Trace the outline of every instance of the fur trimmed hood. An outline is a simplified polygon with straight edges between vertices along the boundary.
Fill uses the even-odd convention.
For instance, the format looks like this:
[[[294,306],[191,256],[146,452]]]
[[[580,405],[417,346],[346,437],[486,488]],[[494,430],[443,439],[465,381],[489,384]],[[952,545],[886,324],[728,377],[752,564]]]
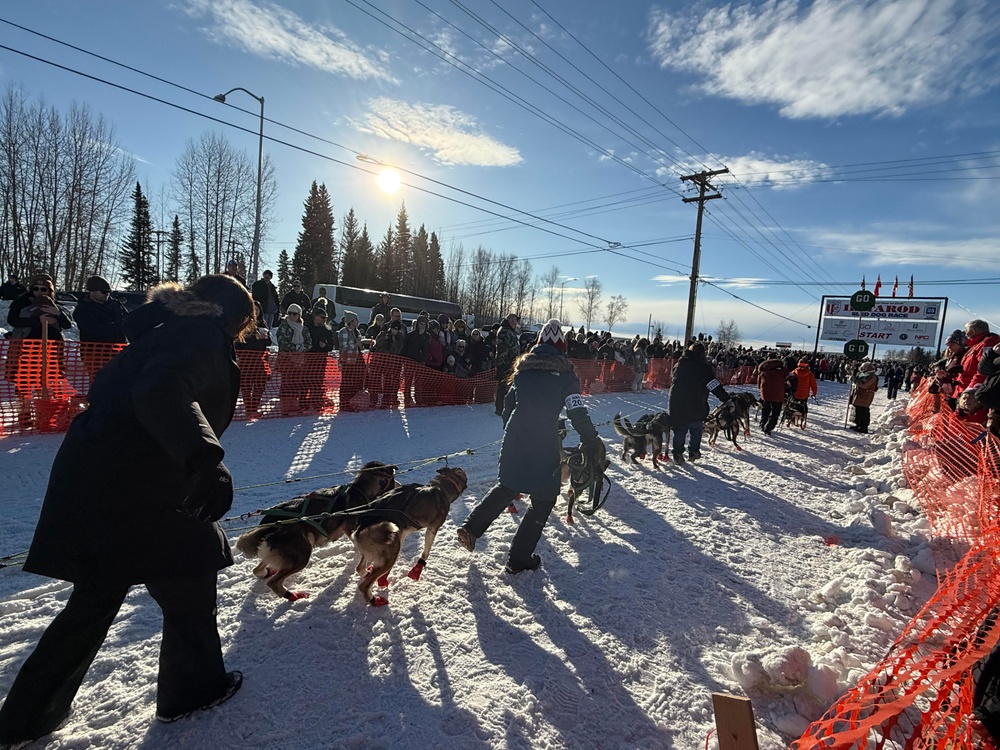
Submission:
[[[548,344],[538,344],[518,359],[515,365],[515,372],[531,370],[540,370],[554,372],[574,372],[574,365],[556,348]]]
[[[123,327],[129,340],[134,342],[139,336],[173,318],[211,318],[222,322],[223,308],[219,303],[198,298],[194,293],[173,282],[166,282],[149,290],[146,303],[126,316]]]
[[[223,313],[222,306],[214,301],[209,301],[198,298],[190,291],[186,290],[179,284],[175,282],[165,282],[151,289],[147,296],[147,303],[160,303],[166,310],[180,317],[220,317]]]

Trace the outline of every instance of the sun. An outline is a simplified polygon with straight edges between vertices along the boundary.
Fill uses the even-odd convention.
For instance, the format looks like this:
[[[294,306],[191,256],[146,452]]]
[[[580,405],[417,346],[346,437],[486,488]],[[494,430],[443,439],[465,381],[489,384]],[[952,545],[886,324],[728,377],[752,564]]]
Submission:
[[[401,181],[399,173],[395,170],[391,168],[383,168],[377,178],[378,184],[382,191],[388,194],[393,194],[399,189]]]

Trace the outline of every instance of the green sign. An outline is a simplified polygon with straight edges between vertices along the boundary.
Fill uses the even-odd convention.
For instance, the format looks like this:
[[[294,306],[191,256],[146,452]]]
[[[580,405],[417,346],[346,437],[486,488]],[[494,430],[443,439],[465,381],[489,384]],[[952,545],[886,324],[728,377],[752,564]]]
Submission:
[[[844,355],[851,360],[859,361],[867,357],[869,350],[869,346],[866,341],[859,339],[855,339],[847,342],[844,347]]]
[[[852,295],[850,299],[850,306],[853,311],[862,312],[870,311],[876,305],[876,298],[874,294],[866,290],[860,290]]]

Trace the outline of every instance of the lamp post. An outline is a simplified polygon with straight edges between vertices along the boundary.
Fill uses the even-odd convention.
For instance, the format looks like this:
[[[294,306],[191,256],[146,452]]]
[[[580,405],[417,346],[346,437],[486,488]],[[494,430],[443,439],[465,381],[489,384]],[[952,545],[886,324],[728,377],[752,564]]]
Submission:
[[[260,239],[262,204],[262,165],[263,143],[264,113],[264,97],[256,95],[243,87],[236,87],[224,93],[212,97],[218,102],[225,103],[227,95],[237,91],[242,91],[260,103],[258,159],[255,217],[252,245],[252,253],[249,283],[258,280],[258,274],[260,254]]]
[[[574,281],[578,280],[574,277],[570,277],[561,282],[560,307],[560,316],[559,314],[560,323],[563,323],[563,305],[565,286],[568,282]]]

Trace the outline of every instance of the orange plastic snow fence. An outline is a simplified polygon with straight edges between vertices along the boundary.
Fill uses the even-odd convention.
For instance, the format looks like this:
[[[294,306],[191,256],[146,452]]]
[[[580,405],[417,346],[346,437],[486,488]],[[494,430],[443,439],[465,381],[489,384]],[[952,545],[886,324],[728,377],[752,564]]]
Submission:
[[[938,395],[928,394],[924,385],[917,389],[909,406],[911,438],[902,451],[903,471],[933,528],[932,544],[938,581],[936,593],[910,621],[885,657],[792,745],[796,750],[842,748],[991,748],[995,746],[971,712],[973,690],[972,667],[996,646],[1000,632],[996,627],[1000,597],[1000,512],[998,470],[1000,463],[1000,443],[982,425],[962,421]]]
[[[494,402],[497,384],[494,369],[464,379],[394,355],[366,352],[349,360],[321,353],[280,353],[239,349],[236,358],[241,371],[240,397],[234,419],[243,420],[357,411],[487,403]],[[73,417],[86,407],[86,395],[95,373],[126,346],[66,341],[54,342],[0,339],[0,435],[65,431]],[[633,382],[633,369],[613,360],[574,360],[584,394],[631,390]],[[643,388],[669,388],[671,360],[654,360],[644,378]],[[719,381],[729,384],[739,381],[734,371],[719,369]]]

